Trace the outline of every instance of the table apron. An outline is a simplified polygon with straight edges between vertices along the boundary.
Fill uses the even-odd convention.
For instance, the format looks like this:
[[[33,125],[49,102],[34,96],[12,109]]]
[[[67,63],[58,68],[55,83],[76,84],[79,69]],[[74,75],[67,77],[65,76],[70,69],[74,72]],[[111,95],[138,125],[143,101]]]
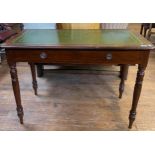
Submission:
[[[27,62],[42,63],[61,64],[109,64],[143,64],[146,59],[148,59],[149,52],[147,51],[121,51],[108,51],[102,50],[104,51],[92,50],[44,50],[30,50],[26,49],[21,50],[17,49],[8,49],[6,50],[7,58],[8,62],[14,61],[15,62]]]

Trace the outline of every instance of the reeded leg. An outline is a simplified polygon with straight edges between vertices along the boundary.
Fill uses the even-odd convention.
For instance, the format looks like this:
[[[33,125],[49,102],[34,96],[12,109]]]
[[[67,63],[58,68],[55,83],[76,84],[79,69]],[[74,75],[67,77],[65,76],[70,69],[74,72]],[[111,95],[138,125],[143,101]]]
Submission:
[[[37,75],[38,77],[42,77],[44,74],[44,66],[41,64],[37,64]]]
[[[128,70],[128,65],[121,65],[121,78],[120,76],[121,80],[119,87],[119,98],[122,98],[122,95],[124,91],[125,79],[126,81]]]
[[[120,65],[120,72],[119,76],[121,79],[122,73],[122,65]]]
[[[147,30],[148,29],[144,28],[144,37],[146,37],[146,34]]]
[[[129,65],[120,65],[120,73],[119,77],[121,78],[123,75],[126,81],[127,79],[129,67]]]
[[[37,95],[37,91],[38,85],[37,84],[36,75],[35,64],[33,63],[29,63],[31,69],[32,79],[32,83],[35,95]]]
[[[152,23],[150,23],[149,30],[148,29],[147,39],[150,40],[152,27]]]
[[[16,110],[17,110],[17,114],[20,120],[20,123],[23,124],[23,118],[24,114],[23,109],[21,102],[21,98],[19,85],[17,72],[16,67],[16,63],[9,63],[10,71],[12,82],[13,90],[14,94],[17,107]]]
[[[141,24],[140,34],[142,35],[143,31],[143,24]]]
[[[132,107],[130,111],[129,118],[129,127],[131,130],[132,126],[132,125],[136,117],[136,110],[138,103],[139,98],[141,93],[142,85],[144,74],[146,67],[147,66],[139,65],[138,68],[136,82],[135,84],[133,96]]]

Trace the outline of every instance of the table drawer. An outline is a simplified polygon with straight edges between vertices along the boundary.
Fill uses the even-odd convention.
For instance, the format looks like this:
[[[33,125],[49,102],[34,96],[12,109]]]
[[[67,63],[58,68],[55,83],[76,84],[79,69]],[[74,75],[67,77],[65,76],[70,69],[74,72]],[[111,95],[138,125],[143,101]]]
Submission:
[[[71,50],[73,51],[69,50],[38,50],[40,51],[33,50],[23,51],[25,50],[19,51],[21,50],[15,50],[17,51],[13,51],[7,52],[7,55],[8,59],[10,58],[18,62],[18,61],[22,61],[40,63],[44,63],[63,64],[134,64],[139,63],[142,61],[143,51],[100,51],[102,50],[91,51],[83,50],[85,51]]]

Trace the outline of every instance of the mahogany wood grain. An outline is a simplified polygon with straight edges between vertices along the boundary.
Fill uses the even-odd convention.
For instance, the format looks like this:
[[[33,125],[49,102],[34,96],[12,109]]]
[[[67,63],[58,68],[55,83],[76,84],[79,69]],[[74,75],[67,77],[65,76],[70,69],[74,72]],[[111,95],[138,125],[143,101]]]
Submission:
[[[42,63],[61,64],[91,64],[89,65],[94,64],[110,64],[108,65],[115,64],[119,64],[120,62],[123,64],[131,64],[142,63],[143,59],[143,53],[144,55],[145,51],[123,51],[119,50],[115,51],[101,50],[61,50],[44,50],[46,49],[41,50],[37,51],[39,50],[26,49],[28,50],[22,49],[23,50],[17,49],[9,49],[11,50],[7,50],[7,57],[8,61],[12,60],[12,59],[17,62],[29,62]],[[109,59],[107,58],[110,53],[112,57],[113,58]],[[45,58],[42,58],[41,56],[42,54],[46,55]]]
[[[38,64],[36,65],[37,69],[37,75],[38,77],[42,77],[44,74],[44,65],[42,64]]]
[[[38,85],[37,84],[36,75],[35,64],[33,63],[29,63],[31,71],[32,79],[32,83],[35,95],[37,95],[37,91]]]
[[[23,108],[21,102],[21,98],[19,84],[17,72],[16,67],[16,63],[14,62],[9,62],[8,65],[9,63],[11,77],[12,81],[13,90],[16,102],[16,107],[17,105],[16,111],[17,109],[17,114],[20,120],[20,123],[23,124],[23,114],[24,116]]]
[[[136,81],[134,89],[133,97],[132,106],[130,111],[129,120],[129,127],[131,130],[132,126],[132,125],[135,119],[136,115],[136,110],[138,103],[141,92],[143,79],[144,77],[146,66],[147,65],[139,65],[138,68]]]
[[[125,65],[124,67],[122,65],[120,65],[120,75],[119,76],[121,78],[123,75],[126,81],[127,80],[128,72],[129,71],[129,65]],[[125,68],[125,69],[124,68]]]
[[[125,69],[129,66],[127,65],[121,65],[122,72],[121,77],[121,81],[119,87],[119,98],[122,98],[122,95],[124,91],[124,86],[125,88],[124,84],[125,86],[126,74],[127,76],[126,72],[127,70]]]

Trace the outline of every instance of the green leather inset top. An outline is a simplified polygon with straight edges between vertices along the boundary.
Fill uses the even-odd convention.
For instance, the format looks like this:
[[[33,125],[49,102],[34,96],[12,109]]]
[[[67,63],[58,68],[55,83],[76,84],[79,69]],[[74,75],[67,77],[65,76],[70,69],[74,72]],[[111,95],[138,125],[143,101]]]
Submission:
[[[10,42],[8,45],[16,46],[20,47],[25,46],[51,46],[49,47],[56,46],[68,46],[66,47],[73,46],[88,46],[103,47],[139,47],[152,46],[151,43],[133,34],[131,31],[127,30],[41,30],[37,29],[39,30],[27,30]],[[7,44],[4,46],[7,47]]]

